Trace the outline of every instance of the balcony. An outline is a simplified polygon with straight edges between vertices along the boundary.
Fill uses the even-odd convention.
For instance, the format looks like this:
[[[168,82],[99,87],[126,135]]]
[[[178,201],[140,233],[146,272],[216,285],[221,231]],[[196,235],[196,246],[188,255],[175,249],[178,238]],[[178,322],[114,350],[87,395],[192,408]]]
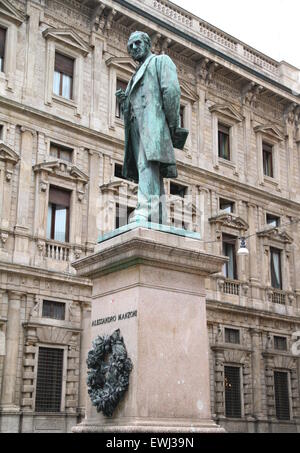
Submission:
[[[271,301],[276,304],[285,305],[286,305],[286,302],[287,296],[286,292],[281,290],[273,289],[271,296]]]
[[[224,283],[222,286],[222,292],[226,294],[234,295],[239,296],[240,294],[240,288],[241,284],[239,281],[227,279],[224,279]]]
[[[59,261],[69,261],[71,249],[71,246],[67,245],[63,243],[59,243],[54,241],[47,241],[45,244],[45,258],[50,258]]]

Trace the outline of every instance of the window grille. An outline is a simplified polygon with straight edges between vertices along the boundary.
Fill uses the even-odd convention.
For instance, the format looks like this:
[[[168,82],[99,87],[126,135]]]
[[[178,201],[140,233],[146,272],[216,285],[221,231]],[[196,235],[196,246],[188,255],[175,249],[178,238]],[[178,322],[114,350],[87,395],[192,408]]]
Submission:
[[[228,343],[236,344],[240,344],[240,331],[236,329],[225,328],[225,342]]]
[[[35,408],[36,412],[60,412],[61,408],[62,383],[63,369],[63,349],[45,348],[40,346],[39,350],[37,375],[36,394]]]
[[[276,415],[277,419],[282,420],[290,420],[290,403],[289,398],[288,377],[288,373],[284,372],[274,371],[274,385],[275,395]]]
[[[241,392],[240,371],[240,367],[224,366],[225,392],[225,411],[226,417],[231,418],[241,418],[242,414],[241,407]]]
[[[59,320],[64,320],[65,318],[65,303],[58,302],[45,300],[44,299],[43,304],[42,316]]]
[[[287,339],[286,337],[274,336],[274,349],[279,350],[286,351],[287,349]]]

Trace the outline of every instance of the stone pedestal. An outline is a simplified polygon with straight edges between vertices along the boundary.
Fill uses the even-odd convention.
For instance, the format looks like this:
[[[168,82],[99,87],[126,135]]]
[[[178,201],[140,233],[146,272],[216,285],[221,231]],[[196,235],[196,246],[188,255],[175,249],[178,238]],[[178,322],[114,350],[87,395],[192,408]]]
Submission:
[[[96,412],[88,396],[86,419],[74,428],[74,432],[176,432],[180,433],[199,432],[223,432],[211,419],[207,328],[206,321],[205,286],[204,281],[206,276],[220,271],[225,259],[202,252],[201,241],[168,233],[141,228],[137,228],[100,243],[95,254],[87,258],[77,261],[73,264],[79,275],[91,278],[93,282],[93,289],[91,327],[91,341],[98,335],[112,334],[116,329],[120,329],[130,358],[133,364],[128,391],[110,419]]]

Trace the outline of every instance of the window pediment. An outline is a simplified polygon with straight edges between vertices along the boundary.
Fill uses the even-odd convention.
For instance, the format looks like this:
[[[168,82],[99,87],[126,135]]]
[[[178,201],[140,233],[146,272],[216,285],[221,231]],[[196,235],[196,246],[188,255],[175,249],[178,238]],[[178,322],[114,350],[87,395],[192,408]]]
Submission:
[[[293,243],[293,238],[285,231],[280,231],[276,227],[274,228],[270,228],[269,230],[265,230],[257,233],[258,236],[266,238],[271,241],[276,241],[282,243],[287,243],[289,244]]]
[[[232,121],[232,120],[235,122],[239,122],[243,121],[243,117],[234,106],[228,103],[223,103],[225,104],[216,104],[210,107],[209,109],[211,113],[215,113],[219,115],[221,115],[228,118]]]
[[[138,195],[137,194],[138,187],[135,183],[128,181],[123,180],[119,181],[112,181],[106,184],[100,185],[100,189],[102,193],[113,192],[114,195],[118,195],[122,193],[122,189],[126,188],[127,192],[127,193],[129,197]]]
[[[196,102],[199,98],[198,94],[192,89],[188,83],[184,81],[180,81],[180,83],[181,93],[182,97],[189,99],[192,103]]]
[[[85,184],[89,181],[89,177],[83,172],[74,165],[69,165],[65,162],[56,160],[49,162],[45,162],[38,164],[33,167],[34,172],[40,173],[45,172],[49,174],[67,178],[75,180],[77,182],[81,182]]]
[[[12,163],[14,165],[18,162],[20,158],[16,152],[2,142],[1,144],[0,142],[0,160],[4,161],[8,163]]]
[[[107,66],[110,67],[115,67],[115,68],[127,73],[131,76],[135,71],[137,67],[137,65],[133,62],[131,58],[127,57],[110,57],[105,61]]]
[[[209,222],[217,224],[219,227],[228,227],[233,228],[237,230],[241,230],[245,231],[248,230],[249,226],[247,222],[245,221],[240,217],[232,213],[221,213],[209,219]]]
[[[11,22],[13,22],[17,24],[17,25],[21,25],[24,22],[25,18],[24,14],[23,14],[18,10],[7,0],[0,0],[0,16],[3,16]]]
[[[278,141],[282,141],[284,140],[284,136],[277,127],[277,126],[271,124],[267,125],[256,126],[253,130],[257,133],[261,133],[264,135],[268,136],[272,139]]]
[[[47,28],[43,33],[44,39],[51,39],[57,42],[60,42],[65,45],[79,52],[85,56],[90,52],[90,48],[81,38],[77,33],[70,29],[65,29]]]

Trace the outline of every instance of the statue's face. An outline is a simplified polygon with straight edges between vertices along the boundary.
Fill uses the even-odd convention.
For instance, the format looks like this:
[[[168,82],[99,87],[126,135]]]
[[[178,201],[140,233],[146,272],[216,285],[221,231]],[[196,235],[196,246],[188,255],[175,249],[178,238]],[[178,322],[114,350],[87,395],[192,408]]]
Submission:
[[[131,36],[128,42],[128,49],[129,53],[134,60],[137,61],[143,61],[148,54],[149,52],[149,46],[144,40],[141,35],[137,34],[132,36]]]

